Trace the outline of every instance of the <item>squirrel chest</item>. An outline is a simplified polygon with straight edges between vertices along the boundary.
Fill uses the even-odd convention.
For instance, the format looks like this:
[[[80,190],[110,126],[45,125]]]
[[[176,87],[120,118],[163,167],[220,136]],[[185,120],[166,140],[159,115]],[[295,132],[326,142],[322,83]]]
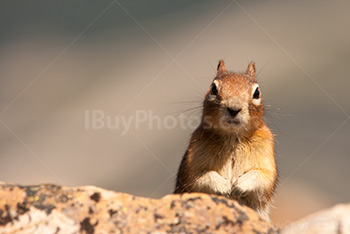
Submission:
[[[271,132],[265,133],[268,129],[264,125],[261,130],[256,131],[254,135],[248,140],[244,139],[240,140],[234,137],[225,139],[213,139],[209,142],[200,139],[195,142],[194,150],[187,155],[188,159],[185,166],[188,172],[190,170],[193,176],[199,178],[207,172],[214,171],[229,182],[230,186],[234,186],[234,184],[240,176],[252,170],[268,170],[273,172],[276,166],[274,160],[269,156],[273,154],[273,137]],[[209,192],[207,188],[201,186],[197,184],[203,182],[199,180],[195,180],[193,186],[198,192],[202,192],[216,193],[213,191]]]

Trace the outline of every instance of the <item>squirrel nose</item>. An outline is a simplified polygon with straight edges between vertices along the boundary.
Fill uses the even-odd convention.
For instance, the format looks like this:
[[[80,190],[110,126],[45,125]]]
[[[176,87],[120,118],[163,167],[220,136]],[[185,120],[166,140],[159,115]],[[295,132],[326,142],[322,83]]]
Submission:
[[[239,108],[231,108],[227,107],[227,110],[232,117],[236,117],[236,115],[243,109]]]

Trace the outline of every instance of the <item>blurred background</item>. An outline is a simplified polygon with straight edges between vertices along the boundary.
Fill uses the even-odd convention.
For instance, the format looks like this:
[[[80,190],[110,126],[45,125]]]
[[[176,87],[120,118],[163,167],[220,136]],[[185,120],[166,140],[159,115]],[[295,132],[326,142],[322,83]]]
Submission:
[[[337,203],[350,201],[349,170],[350,135],[349,68],[350,54],[349,1],[243,1],[215,0],[171,1],[80,0],[74,1],[0,1],[0,180],[23,184],[56,183],[68,186],[93,185],[116,191],[157,198],[172,192],[177,169],[193,128],[188,119],[199,117],[201,102],[213,78],[218,61],[223,58],[229,71],[244,71],[250,61],[255,61],[266,110],[266,121],[276,135],[276,156],[281,179],[272,211],[272,220],[281,225]],[[91,128],[92,114],[94,110],[112,118],[120,118],[114,124],[121,123],[121,119],[133,121],[141,110],[156,116],[152,128],[147,121],[136,124],[132,122],[130,129],[126,130],[121,126]],[[181,116],[185,126],[176,125],[156,127],[157,118],[170,124]]]

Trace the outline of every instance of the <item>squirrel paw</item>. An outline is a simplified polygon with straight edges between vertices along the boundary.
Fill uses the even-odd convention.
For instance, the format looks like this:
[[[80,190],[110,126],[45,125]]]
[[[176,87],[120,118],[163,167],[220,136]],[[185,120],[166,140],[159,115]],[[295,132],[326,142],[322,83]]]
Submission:
[[[220,194],[224,196],[228,196],[230,193],[231,187],[228,181],[223,181],[223,182],[216,185],[214,189],[217,194]]]
[[[252,191],[257,189],[259,185],[259,171],[253,170],[254,171],[250,171],[240,176],[233,185],[231,194],[237,197],[242,197],[247,196],[248,193]]]

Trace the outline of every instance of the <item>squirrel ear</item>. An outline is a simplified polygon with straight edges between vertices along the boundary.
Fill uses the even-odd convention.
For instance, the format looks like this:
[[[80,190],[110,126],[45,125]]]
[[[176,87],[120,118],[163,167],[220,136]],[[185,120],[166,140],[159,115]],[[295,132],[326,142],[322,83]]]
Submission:
[[[250,77],[254,78],[255,77],[256,67],[255,69],[255,64],[254,62],[250,62],[246,71],[246,75],[247,73]]]
[[[225,64],[223,60],[220,60],[217,67],[217,73],[222,73],[226,72],[226,68]]]

